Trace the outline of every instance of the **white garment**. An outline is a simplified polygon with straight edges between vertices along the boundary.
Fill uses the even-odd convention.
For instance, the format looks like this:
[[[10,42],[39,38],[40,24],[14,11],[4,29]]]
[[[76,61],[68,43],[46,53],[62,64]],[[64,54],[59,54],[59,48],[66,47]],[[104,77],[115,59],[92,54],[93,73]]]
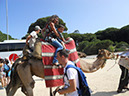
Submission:
[[[128,57],[129,55],[129,51],[123,51],[125,52],[119,53],[119,56],[127,56]]]
[[[36,41],[36,38],[38,38],[37,33],[34,31],[33,31],[29,34],[33,37],[31,39],[30,37],[29,43],[29,47],[32,49],[34,49],[34,45]]]
[[[73,68],[69,68],[67,69],[67,76],[68,76],[68,78],[66,76],[64,76],[64,81],[66,86],[67,85],[70,86],[70,84],[69,84],[69,80],[71,80],[71,79],[75,79],[76,85],[77,88],[79,88],[79,78],[78,78],[78,73],[77,70]],[[71,93],[67,93],[66,96],[78,96],[78,93],[77,90]],[[65,70],[68,65],[74,65],[75,66],[75,64],[72,62],[71,61],[68,61],[67,65],[65,66],[65,68],[64,68],[64,73],[65,73]],[[68,80],[68,79],[70,79]]]
[[[128,61],[129,58],[129,51],[125,51],[121,53],[120,52],[119,56],[124,56],[128,58],[128,59],[122,58],[119,59],[118,64],[128,69],[129,71],[129,60]]]

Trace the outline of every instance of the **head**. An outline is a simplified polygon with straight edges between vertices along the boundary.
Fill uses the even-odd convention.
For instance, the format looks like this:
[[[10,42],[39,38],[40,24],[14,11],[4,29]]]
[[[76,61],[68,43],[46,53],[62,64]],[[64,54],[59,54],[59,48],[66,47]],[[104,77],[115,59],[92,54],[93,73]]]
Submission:
[[[4,59],[0,58],[0,63],[4,63]]]
[[[64,29],[64,26],[63,25],[59,25],[58,27],[58,31],[61,33],[63,33]]]
[[[38,26],[35,26],[35,31],[39,33],[41,30],[42,29]]]
[[[6,64],[10,63],[9,62],[7,58],[4,59],[5,63]]]
[[[68,61],[69,52],[68,51],[63,49],[64,50],[59,50],[57,54],[57,59],[60,64],[65,65]]]
[[[114,53],[110,52],[109,51],[105,49],[100,49],[102,50],[99,50],[97,57],[99,59],[110,59],[115,57]]]
[[[54,24],[58,24],[59,20],[59,17],[57,15],[53,15],[49,18],[49,22],[53,22]]]

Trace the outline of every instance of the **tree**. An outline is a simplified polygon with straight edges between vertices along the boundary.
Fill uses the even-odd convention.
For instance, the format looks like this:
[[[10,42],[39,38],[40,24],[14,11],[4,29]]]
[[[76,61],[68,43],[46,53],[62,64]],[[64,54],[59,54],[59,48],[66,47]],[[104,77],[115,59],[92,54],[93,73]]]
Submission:
[[[33,31],[35,26],[37,25],[41,27],[41,29],[43,29],[48,21],[50,17],[51,16],[47,16],[47,17],[40,18],[35,22],[30,25],[27,33],[29,33]],[[59,19],[59,24],[61,24],[66,28],[63,30],[67,31],[69,29],[66,27],[66,23],[64,23],[64,22],[60,17]],[[21,38],[26,38],[27,35],[23,37]],[[39,34],[39,37],[41,37],[41,34]],[[58,27],[58,26],[59,25],[55,26]]]
[[[104,40],[100,41],[98,40],[95,42],[91,42],[87,43],[87,46],[86,47],[84,46],[83,52],[89,55],[96,54],[97,54],[99,49],[108,49],[109,46],[113,45],[113,42],[110,40]]]
[[[2,41],[7,40],[7,34],[5,34],[0,31],[0,42],[4,42]],[[14,38],[12,38],[9,34],[9,40],[14,40]]]
[[[76,30],[72,33],[78,33],[79,34],[80,33],[79,30]]]
[[[119,29],[115,28],[107,28],[107,29],[100,31],[99,31],[95,33],[97,38],[98,39],[102,40],[109,39],[113,41],[117,41],[118,37],[118,35]]]

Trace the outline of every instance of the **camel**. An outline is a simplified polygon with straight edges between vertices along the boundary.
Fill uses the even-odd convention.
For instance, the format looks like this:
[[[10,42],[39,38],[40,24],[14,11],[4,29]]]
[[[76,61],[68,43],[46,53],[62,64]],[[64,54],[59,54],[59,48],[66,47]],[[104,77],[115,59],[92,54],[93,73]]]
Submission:
[[[18,88],[21,87],[22,87],[22,91],[25,95],[29,96],[33,96],[33,92],[34,84],[35,83],[32,77],[34,75],[39,77],[44,78],[44,65],[42,64],[42,60],[38,60],[38,59],[31,58],[27,61],[25,61],[21,62],[21,58],[17,59],[19,60],[16,60],[13,66],[13,70],[11,76],[11,80],[9,84],[6,89],[7,96],[13,96]],[[79,61],[80,59],[80,65],[82,70],[86,73],[91,73],[96,71],[100,68],[103,68],[106,62],[106,59],[114,58],[115,55],[107,50],[103,49],[100,49],[98,53],[97,58],[93,64],[90,64],[86,62],[80,58]],[[52,94],[50,95],[52,96]],[[51,89],[50,90],[51,92]]]

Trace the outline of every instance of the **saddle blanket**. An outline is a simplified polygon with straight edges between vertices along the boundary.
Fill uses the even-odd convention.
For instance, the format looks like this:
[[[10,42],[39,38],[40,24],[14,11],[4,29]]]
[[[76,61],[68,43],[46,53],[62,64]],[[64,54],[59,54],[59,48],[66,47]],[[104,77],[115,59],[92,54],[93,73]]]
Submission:
[[[42,61],[44,65],[44,71],[45,79],[46,87],[53,87],[60,86],[64,84],[63,79],[63,75],[64,73],[63,68],[60,68],[52,64],[54,53],[56,49],[56,48],[49,43],[47,42],[43,42],[42,40]],[[79,63],[78,55],[76,49],[75,43],[73,39],[71,38],[70,38],[67,40],[66,41],[65,45],[68,50],[70,50],[69,59],[69,60],[74,62],[79,68],[80,66],[80,61]]]
[[[127,58],[127,60],[124,58],[120,58],[118,64],[124,67],[129,70],[129,60]]]

